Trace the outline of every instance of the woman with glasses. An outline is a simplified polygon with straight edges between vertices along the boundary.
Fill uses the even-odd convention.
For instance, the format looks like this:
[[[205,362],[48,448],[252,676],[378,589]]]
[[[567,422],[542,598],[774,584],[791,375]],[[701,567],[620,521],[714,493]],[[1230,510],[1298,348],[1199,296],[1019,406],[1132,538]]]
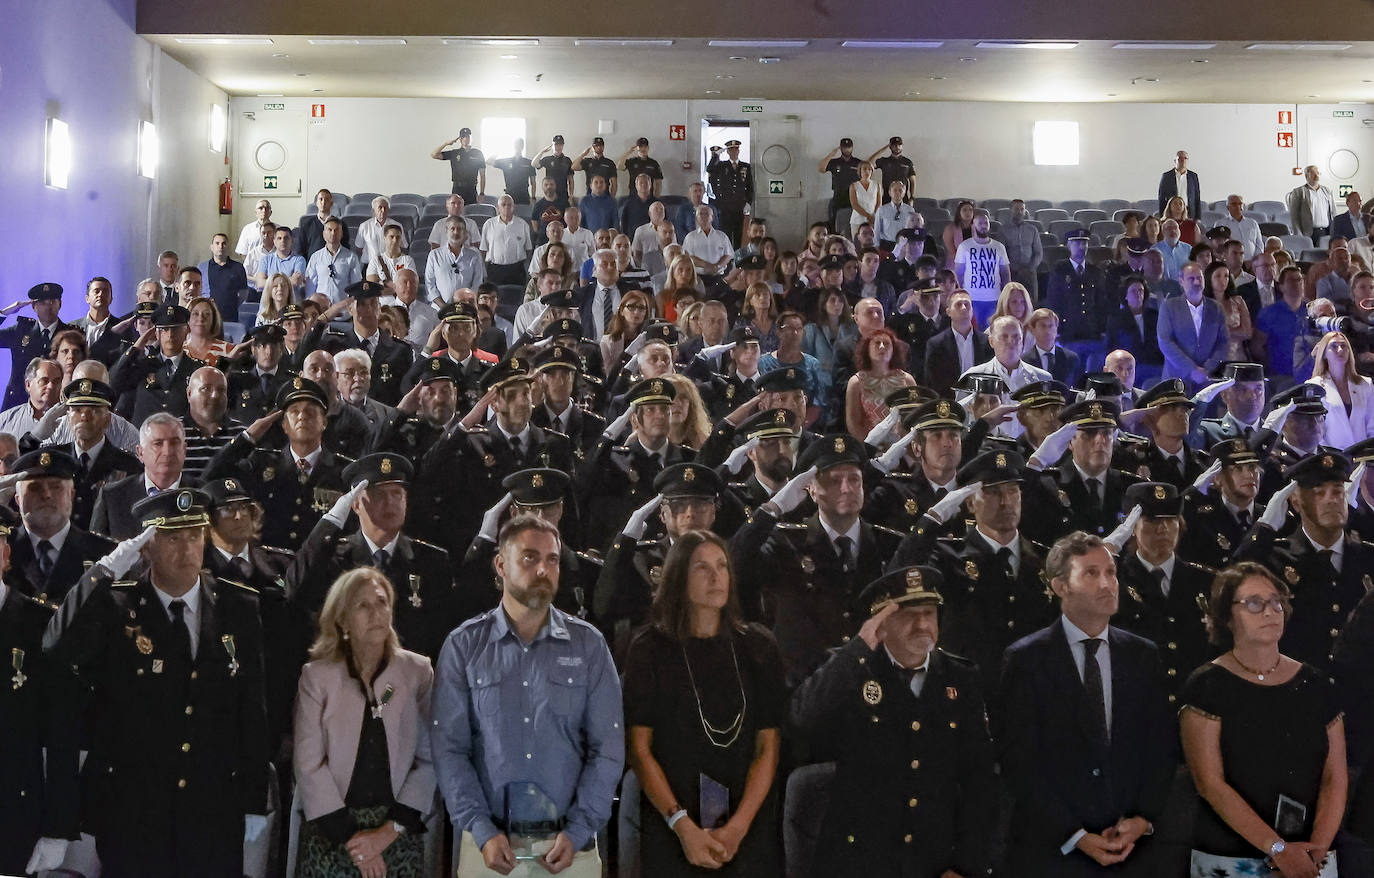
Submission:
[[[1281,654],[1279,645],[1292,608],[1289,589],[1265,567],[1253,562],[1240,562],[1216,575],[1207,608],[1209,638],[1224,654],[1193,672],[1182,690],[1181,733],[1186,762],[1203,801],[1195,818],[1191,874],[1195,878],[1235,878],[1276,875],[1285,878],[1334,878],[1339,873],[1331,847],[1345,810],[1347,783],[1344,723],[1331,682],[1319,670]]]
[[[600,341],[603,363],[612,364],[619,362],[625,347],[637,337],[647,326],[652,315],[651,299],[648,294],[640,290],[631,290],[624,293],[614,315]]]

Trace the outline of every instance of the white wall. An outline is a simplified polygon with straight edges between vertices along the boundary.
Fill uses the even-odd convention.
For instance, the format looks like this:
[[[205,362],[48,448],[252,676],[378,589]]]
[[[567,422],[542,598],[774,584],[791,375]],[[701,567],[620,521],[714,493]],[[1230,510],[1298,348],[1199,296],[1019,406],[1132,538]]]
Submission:
[[[1190,104],[1044,104],[900,102],[762,102],[764,113],[741,115],[739,101],[491,101],[422,99],[314,98],[327,104],[326,122],[309,126],[307,195],[322,186],[350,193],[358,191],[437,193],[449,190],[447,164],[431,160],[428,153],[466,124],[477,131],[483,116],[524,115],[528,120],[530,155],[557,133],[566,135],[570,155],[579,152],[597,131],[598,119],[614,122],[614,132],[606,135],[608,153],[616,156],[641,133],[649,138],[668,179],[665,192],[681,192],[698,171],[681,169],[681,161],[694,161],[701,116],[754,119],[759,133],[796,132],[757,140],[759,150],[780,136],[791,151],[797,175],[784,199],[762,197],[759,212],[774,220],[774,229],[785,238],[801,227],[828,192],[827,180],[815,172],[816,162],[844,135],[854,136],[864,156],[899,133],[918,170],[918,194],[938,196],[1127,199],[1151,198],[1176,149],[1189,149],[1206,201],[1222,200],[1234,190],[1253,200],[1278,199],[1296,183],[1289,169],[1306,160],[1299,149],[1277,148],[1278,111],[1296,111],[1297,132],[1310,112],[1330,115],[1326,106]],[[1081,164],[1075,167],[1037,167],[1032,163],[1031,130],[1037,120],[1073,120],[1080,124]],[[235,98],[233,111],[262,110],[263,99]],[[666,137],[671,124],[686,124],[688,141],[672,142]],[[285,99],[286,107],[309,116],[311,99]],[[296,217],[309,205],[291,200],[276,208]],[[488,169],[488,193],[501,192],[500,172]],[[240,203],[236,223],[248,221],[251,204]],[[504,143],[494,152],[484,146],[489,159],[507,152]]]

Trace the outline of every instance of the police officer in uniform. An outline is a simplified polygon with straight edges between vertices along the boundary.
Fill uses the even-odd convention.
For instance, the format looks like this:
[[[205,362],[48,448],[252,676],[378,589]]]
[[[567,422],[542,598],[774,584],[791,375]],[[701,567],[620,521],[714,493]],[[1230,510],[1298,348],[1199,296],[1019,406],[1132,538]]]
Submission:
[[[618,647],[627,645],[629,632],[647,621],[653,597],[662,580],[663,562],[674,540],[690,530],[715,530],[725,485],[715,471],[696,463],[679,463],[665,469],[653,479],[654,497],[637,511],[610,546],[595,590],[595,608],[598,621],[612,643]],[[662,522],[663,532],[657,538],[645,539],[647,526],[653,517]],[[750,606],[742,606],[746,616],[752,616]],[[616,655],[623,655],[623,649],[616,648]]]
[[[1113,436],[1118,426],[1119,408],[1115,403],[1086,400],[1065,407],[1060,414],[1061,428],[1044,441],[1028,462],[1030,469],[1042,471],[1028,480],[1027,492],[1031,507],[1038,513],[1024,523],[1027,536],[1049,546],[1063,535],[1079,529],[1103,537],[1118,525],[1126,488],[1140,480],[1133,475],[1111,468]],[[1057,467],[1049,466],[1049,460],[1062,460]]]
[[[482,527],[468,548],[458,575],[459,620],[465,620],[489,610],[501,601],[501,584],[493,581],[492,561],[496,557],[501,526],[509,509],[509,517],[525,514],[534,514],[556,525],[561,523],[571,480],[565,471],[549,468],[529,468],[510,474],[501,483],[508,493],[484,515]],[[591,619],[594,588],[602,567],[601,558],[585,552],[575,551],[565,539],[560,546],[560,577],[553,603],[561,610],[584,620]]]
[[[966,411],[959,403],[935,398],[929,389],[912,385],[894,392],[886,399],[892,411],[899,412],[903,429],[915,433],[908,452],[898,465],[901,469],[889,472],[869,493],[864,515],[867,520],[904,533],[915,528],[924,511],[954,488],[963,452],[962,442],[965,435]],[[957,516],[939,529],[942,534],[956,534],[962,530],[964,523],[962,516]]]
[[[1286,484],[1285,474],[1288,469],[1312,454],[1326,447],[1321,445],[1327,412],[1323,389],[1317,385],[1303,383],[1275,395],[1273,400],[1274,411],[1267,417],[1259,432],[1251,437],[1252,444],[1260,450],[1268,449],[1268,453],[1261,456],[1262,472],[1259,496],[1267,501]]]
[[[787,366],[764,373],[755,382],[756,396],[750,399],[742,400],[736,409],[714,424],[711,434],[698,450],[697,461],[714,467],[724,462],[735,447],[740,425],[755,412],[782,407],[792,413],[799,428],[799,452],[820,438],[820,434],[805,428],[811,410],[806,388],[806,376],[802,369]],[[734,470],[735,477],[748,470],[746,463],[743,470]]]
[[[1029,383],[1011,393],[1011,398],[1017,405],[1016,417],[1024,429],[1016,440],[1014,450],[1025,459],[1029,459],[1036,451],[1044,439],[1060,427],[1059,415],[1067,401],[1072,398],[1070,389],[1062,382],[1051,380]]]
[[[187,387],[191,374],[203,364],[189,355],[184,349],[190,312],[178,304],[164,304],[157,309],[153,317],[154,326],[142,334],[136,342],[121,355],[111,370],[111,387],[120,396],[116,411],[134,424],[141,424],[148,415],[160,411],[166,411],[178,417],[184,416],[188,409]],[[157,341],[156,349],[145,346],[155,337]]]
[[[606,391],[605,381],[606,371],[599,344],[583,337],[582,323],[574,317],[556,318],[545,328],[540,337],[540,342],[547,341],[572,349],[579,361],[581,382],[576,391],[576,397],[590,409],[599,411],[604,403]]]
[[[1313,665],[1325,673],[1331,668],[1334,645],[1343,624],[1364,594],[1374,589],[1374,547],[1346,532],[1349,508],[1345,491],[1353,468],[1349,458],[1335,450],[1310,454],[1283,472],[1287,486],[1274,496],[1231,560],[1255,560],[1270,568],[1292,590],[1292,613],[1286,624],[1280,645],[1284,654]],[[1277,536],[1290,495],[1301,525],[1288,537]]]
[[[49,723],[49,703],[63,696],[55,691],[53,677],[42,650],[43,635],[56,606],[23,593],[8,583],[8,551],[0,551],[0,644],[0,750],[3,754],[5,783],[0,785],[0,873],[20,875],[34,870],[26,867],[41,835],[53,840],[54,853],[35,868],[55,869],[61,862],[60,828],[49,823],[54,815],[45,807],[49,793],[46,788],[43,748],[55,743],[49,736],[62,730]],[[0,537],[10,537],[10,527],[0,523]]]
[[[1217,443],[1209,449],[1213,464],[1184,494],[1186,528],[1178,551],[1183,557],[1195,562],[1218,561],[1229,557],[1241,543],[1265,507],[1257,501],[1261,473],[1260,456],[1241,437],[1234,437]]]
[[[1164,666],[1171,705],[1193,669],[1214,657],[1215,651],[1208,644],[1204,610],[1216,570],[1184,560],[1177,553],[1183,522],[1184,503],[1175,485],[1162,482],[1141,482],[1127,490],[1125,502],[1128,518],[1134,517],[1133,551],[1118,554],[1117,576],[1120,589],[1120,605],[1113,621],[1120,627],[1156,643]]]
[[[712,194],[712,203],[719,211],[721,228],[730,238],[735,247],[740,247],[744,226],[744,211],[755,201],[755,182],[750,164],[739,160],[740,140],[733,139],[726,142],[725,148],[728,160],[721,160],[719,147],[711,147],[711,158],[706,168]]]
[[[1008,645],[1048,624],[1056,614],[1043,574],[1046,547],[1022,535],[1024,460],[1017,452],[994,450],[980,454],[959,470],[958,487],[923,513],[918,525],[905,537],[890,565],[900,568],[919,561],[936,565],[944,575],[948,608],[943,621],[945,645],[976,662],[990,701],[994,699],[995,687],[1000,676],[1002,654]],[[961,516],[966,503],[973,518],[961,542],[939,538],[941,522]]]
[[[9,349],[11,357],[9,382],[6,388],[2,408],[7,410],[27,400],[23,377],[28,364],[35,358],[49,358],[52,339],[62,330],[74,328],[60,320],[59,314],[63,289],[58,283],[39,283],[28,290],[27,298],[0,310],[1,323],[15,310],[32,303],[36,318],[20,316],[13,326],[0,328],[0,347]]]
[[[255,840],[266,826],[269,743],[264,703],[263,640],[257,596],[247,587],[217,578],[202,569],[207,519],[204,493],[183,488],[144,499],[133,508],[146,530],[101,559],[71,590],[45,636],[44,647],[71,687],[90,696],[61,698],[54,706],[57,725],[99,729],[79,770],[76,749],[49,750],[48,766],[71,794],[54,804],[63,838],[74,838],[78,828],[95,836],[103,874],[112,878],[181,878],[192,875],[214,878],[242,878],[244,842]],[[137,579],[123,579],[143,551],[149,565]]]
[[[863,443],[846,434],[828,434],[801,453],[796,474],[737,531],[731,542],[731,556],[741,584],[740,598],[743,606],[762,606],[761,620],[770,625],[779,643],[789,686],[796,686],[824,660],[826,650],[847,642],[857,631],[863,617],[856,602],[862,584],[876,580],[901,539],[896,532],[870,524],[860,517],[864,501],[864,471],[870,456]],[[782,519],[799,505],[809,492],[818,512],[799,525],[783,524]]]
[[[1230,362],[1221,366],[1221,377],[1234,380],[1234,384],[1222,392],[1221,396],[1227,407],[1227,413],[1220,418],[1204,418],[1199,421],[1197,447],[1208,448],[1225,439],[1239,437],[1249,440],[1260,427],[1259,419],[1264,407],[1266,390],[1264,367],[1256,363]],[[1253,419],[1248,421],[1237,416],[1238,406]]]
[[[348,460],[321,444],[329,405],[325,391],[315,382],[297,375],[279,390],[276,409],[254,423],[217,453],[205,470],[205,480],[234,477],[245,482],[248,492],[265,507],[263,541],[292,551],[298,548],[319,519],[346,489],[341,473]],[[257,444],[272,426],[280,421],[289,442],[280,450],[261,447]]]
[[[1180,492],[1189,487],[1209,465],[1206,455],[1191,448],[1186,441],[1189,431],[1190,414],[1196,406],[1187,391],[1187,385],[1181,378],[1163,379],[1142,395],[1136,406],[1145,410],[1144,423],[1152,438],[1144,447],[1136,474],[1148,480],[1168,483]]]
[[[460,388],[465,382],[459,366],[447,357],[440,356],[423,359],[412,372],[419,379],[400,401],[395,413],[382,427],[373,442],[371,451],[391,451],[407,457],[413,467],[418,467],[426,454],[444,435],[456,413]]]
[[[344,480],[351,490],[339,497],[314,528],[294,558],[284,579],[289,597],[317,615],[332,584],[343,573],[362,566],[374,566],[389,578],[395,593],[394,626],[404,648],[436,659],[444,639],[458,624],[453,566],[447,551],[403,534],[407,508],[407,486],[414,472],[408,460],[397,453],[377,453],[361,458],[344,469]],[[346,535],[343,531],[351,512],[358,515],[358,529]]]
[[[757,382],[760,377],[757,366],[761,353],[761,346],[757,331],[748,325],[732,329],[730,340],[734,346],[729,353],[731,365],[725,374],[710,371],[708,360],[698,354],[686,368],[683,373],[694,380],[707,410],[714,419],[722,418],[742,402],[754,398],[757,393]],[[753,374],[747,377],[740,374],[741,361],[753,363]]]
[[[1059,341],[1066,347],[1072,348],[1083,356],[1083,369],[1099,368],[1100,362],[1089,357],[1082,345],[1099,349],[1105,347],[1106,320],[1111,309],[1105,298],[1105,277],[1101,268],[1086,261],[1086,252],[1091,240],[1091,232],[1081,228],[1068,233],[1066,240],[1070,257],[1056,263],[1049,272],[1042,306],[1053,310],[1059,319]]]
[[[661,378],[640,380],[626,394],[627,409],[606,430],[596,448],[578,470],[576,487],[580,507],[596,513],[587,516],[582,545],[591,550],[603,549],[621,531],[631,514],[654,496],[653,483],[660,472],[674,464],[692,461],[695,455],[692,449],[669,442],[669,411],[676,392],[671,382]]]
[[[40,448],[23,455],[15,462],[13,471],[21,474],[16,497],[23,525],[10,531],[9,539],[8,583],[22,593],[37,597],[41,602],[57,604],[91,564],[114,547],[113,541],[80,528],[72,522],[74,483],[79,467],[76,460],[57,446]]]
[[[990,874],[998,802],[993,749],[984,708],[983,688],[975,664],[939,647],[942,576],[930,565],[898,568],[870,584],[857,599],[866,620],[854,638],[835,652],[793,695],[791,716],[817,757],[837,762],[816,854],[814,874],[912,878]]]
[[[279,324],[267,323],[254,327],[251,334],[251,352],[254,362],[252,366],[229,369],[226,375],[231,416],[242,423],[250,423],[262,417],[273,407],[281,384],[290,380],[293,374],[283,366],[285,331]]]
[[[471,410],[480,396],[480,378],[491,364],[475,355],[474,346],[478,332],[476,305],[466,302],[453,301],[441,307],[438,314],[439,330],[445,350],[434,353],[433,358],[448,358],[457,368],[461,382],[458,387],[458,408],[463,411]],[[427,358],[419,357],[403,377],[400,388],[403,394],[410,391],[425,373]]]
[[[795,413],[782,407],[758,411],[740,425],[738,432],[745,437],[744,443],[736,447],[717,469],[717,474],[727,480],[726,489],[750,513],[766,501],[791,478],[799,451],[799,433]],[[804,502],[786,518],[798,522],[814,511],[814,505]],[[697,463],[705,463],[699,455]]]
[[[539,390],[540,402],[534,406],[530,421],[537,427],[564,435],[571,443],[574,458],[579,465],[594,448],[605,429],[605,420],[599,415],[587,410],[577,403],[575,395],[578,382],[582,374],[582,359],[575,349],[555,342],[538,353],[535,359],[535,377]]]
[[[388,405],[396,405],[403,394],[402,380],[412,366],[415,354],[404,340],[393,337],[389,331],[379,327],[380,304],[378,300],[388,289],[379,282],[361,281],[349,286],[345,292],[350,298],[349,312],[353,318],[353,327],[347,330],[330,327],[322,322],[307,336],[304,344],[335,354],[344,349],[363,349],[371,356],[372,364],[369,397]]]
[[[76,459],[79,465],[75,478],[75,493],[72,505],[71,521],[79,528],[88,529],[97,497],[106,483],[114,482],[141,471],[144,467],[138,458],[107,440],[106,436],[115,396],[109,385],[96,379],[82,378],[70,383],[63,389],[62,398],[68,424],[75,438],[73,442],[46,446],[51,450],[62,451]],[[38,448],[39,444],[30,434],[20,440],[21,450],[28,451]]]

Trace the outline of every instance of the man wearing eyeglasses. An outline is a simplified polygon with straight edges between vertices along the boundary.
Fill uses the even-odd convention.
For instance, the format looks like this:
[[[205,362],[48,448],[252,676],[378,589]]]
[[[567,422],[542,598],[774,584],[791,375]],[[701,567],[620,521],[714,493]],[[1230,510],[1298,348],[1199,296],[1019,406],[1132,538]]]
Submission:
[[[311,254],[306,270],[306,296],[322,293],[328,296],[331,302],[338,302],[344,298],[344,292],[349,286],[362,280],[360,260],[352,249],[344,245],[344,230],[342,222],[334,217],[328,217],[323,226],[324,247]]]
[[[454,291],[466,287],[475,288],[485,281],[486,270],[480,253],[468,245],[468,229],[462,217],[449,217],[447,221],[448,238],[446,245],[430,252],[425,269],[425,285],[430,297],[440,299],[445,303],[453,301]]]

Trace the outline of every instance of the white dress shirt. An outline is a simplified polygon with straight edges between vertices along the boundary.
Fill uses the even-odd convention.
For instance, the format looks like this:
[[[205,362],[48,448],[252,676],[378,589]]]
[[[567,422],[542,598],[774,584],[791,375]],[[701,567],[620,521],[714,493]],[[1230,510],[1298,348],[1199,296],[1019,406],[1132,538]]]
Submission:
[[[698,229],[694,229],[685,236],[682,246],[685,253],[709,264],[711,268],[698,267],[699,272],[716,274],[716,267],[724,259],[733,255],[734,249],[728,237],[720,229],[712,229],[709,234],[704,234]]]
[[[971,329],[967,335],[963,335],[956,329],[951,329],[952,335],[955,342],[959,357],[960,375],[975,365],[973,361],[974,353],[973,333],[977,330]]]
[[[823,516],[818,516],[818,520],[835,550],[837,557],[839,553],[839,547],[835,544],[839,537],[844,536],[851,540],[851,554],[856,567],[858,562],[862,519],[859,519],[843,534],[832,528]]]
[[[529,223],[514,214],[508,223],[499,216],[491,217],[482,226],[481,250],[487,262],[497,265],[506,265],[524,262],[532,247]]]
[[[579,266],[591,257],[596,248],[594,233],[585,227],[580,226],[576,231],[565,229],[562,241],[569,252],[571,264],[575,266]]]
[[[1344,535],[1338,537],[1335,543],[1329,546],[1321,545],[1303,526],[1302,533],[1315,551],[1332,551],[1332,564],[1337,573],[1341,573],[1343,569],[1343,560],[1345,545]]]
[[[436,247],[443,247],[448,241],[448,216],[434,223],[428,238],[428,242]],[[475,242],[480,240],[481,230],[478,223],[463,215],[462,219],[467,229],[466,242]]]
[[[1102,643],[1097,649],[1095,658],[1099,665],[1101,673],[1107,728],[1110,733],[1112,722],[1112,684],[1110,647],[1108,635],[1109,629],[1104,629],[1100,636]],[[1072,656],[1081,681],[1084,675],[1086,652],[1083,642],[1092,637],[1068,620],[1067,616],[1061,616],[1061,622],[1068,640]],[[1061,854],[1068,855],[1074,850],[1078,842],[1086,833],[1086,829],[1080,828],[1061,846]]]

